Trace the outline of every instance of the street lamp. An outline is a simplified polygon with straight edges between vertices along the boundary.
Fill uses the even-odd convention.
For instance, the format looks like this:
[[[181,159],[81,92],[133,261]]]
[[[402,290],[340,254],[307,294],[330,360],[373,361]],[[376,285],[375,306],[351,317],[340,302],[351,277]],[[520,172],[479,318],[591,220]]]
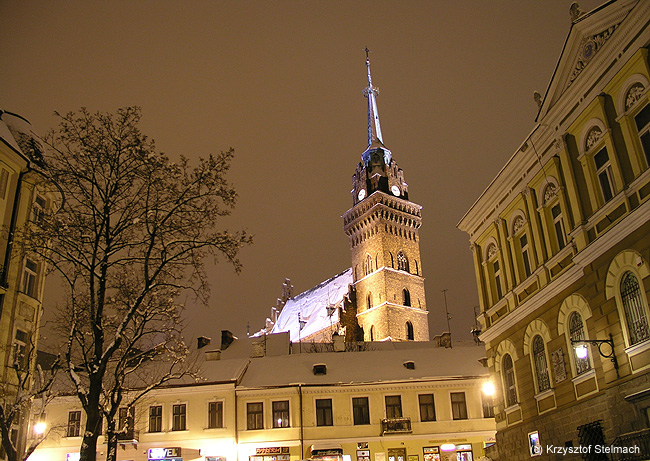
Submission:
[[[487,381],[483,383],[482,387],[482,391],[485,395],[491,397],[495,395],[496,389],[494,383],[491,381]]]
[[[34,425],[34,430],[35,434],[39,436],[43,435],[46,429],[46,423],[42,421],[40,421]]]
[[[587,358],[588,352],[587,344],[593,344],[597,346],[600,355],[605,358],[610,358],[614,366],[616,373],[618,379],[620,377],[619,368],[615,353],[612,333],[609,334],[609,339],[603,340],[588,340],[584,339],[580,340],[571,340],[571,343],[574,347],[576,355],[579,359],[583,359]],[[609,352],[603,352],[602,347],[605,343],[610,347]]]

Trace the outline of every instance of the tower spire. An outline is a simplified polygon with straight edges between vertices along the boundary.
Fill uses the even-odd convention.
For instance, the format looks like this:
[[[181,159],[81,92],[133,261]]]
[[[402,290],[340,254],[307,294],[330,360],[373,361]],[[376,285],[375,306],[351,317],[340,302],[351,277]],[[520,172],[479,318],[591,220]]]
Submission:
[[[364,96],[368,99],[368,147],[372,146],[373,143],[377,141],[382,146],[384,145],[381,130],[377,108],[376,97],[379,93],[378,89],[372,85],[369,55],[370,51],[367,47],[365,48],[366,56],[367,75],[368,85],[363,91]]]

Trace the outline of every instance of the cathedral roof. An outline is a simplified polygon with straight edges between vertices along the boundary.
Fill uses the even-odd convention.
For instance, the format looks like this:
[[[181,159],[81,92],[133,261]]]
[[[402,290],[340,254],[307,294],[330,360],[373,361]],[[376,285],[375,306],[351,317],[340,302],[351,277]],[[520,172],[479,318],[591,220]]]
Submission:
[[[290,341],[295,342],[335,325],[339,320],[338,309],[334,309],[330,319],[327,310],[328,305],[339,306],[348,292],[348,286],[353,282],[352,269],[348,268],[343,272],[288,300],[282,309],[271,333],[290,332]],[[305,323],[301,330],[299,320]]]

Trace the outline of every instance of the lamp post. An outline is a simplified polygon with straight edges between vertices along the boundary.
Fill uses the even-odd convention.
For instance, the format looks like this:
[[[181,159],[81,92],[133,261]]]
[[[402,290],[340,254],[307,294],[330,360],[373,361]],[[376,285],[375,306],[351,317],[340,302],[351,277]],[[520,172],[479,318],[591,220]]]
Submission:
[[[609,334],[609,339],[603,340],[571,340],[571,345],[576,345],[575,348],[576,356],[581,359],[585,359],[588,354],[587,344],[593,344],[597,346],[600,355],[605,358],[610,358],[613,364],[618,378],[620,377],[619,372],[619,368],[615,353],[612,333]],[[603,352],[602,347],[605,343],[608,345],[610,349],[609,353]]]

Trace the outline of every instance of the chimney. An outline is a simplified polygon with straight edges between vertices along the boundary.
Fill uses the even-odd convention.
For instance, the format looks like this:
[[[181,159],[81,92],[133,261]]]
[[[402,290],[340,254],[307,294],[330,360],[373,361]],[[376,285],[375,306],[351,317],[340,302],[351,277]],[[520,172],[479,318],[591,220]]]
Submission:
[[[227,330],[222,330],[221,333],[221,350],[223,351],[227,349],[237,338],[233,335],[231,331]]]

